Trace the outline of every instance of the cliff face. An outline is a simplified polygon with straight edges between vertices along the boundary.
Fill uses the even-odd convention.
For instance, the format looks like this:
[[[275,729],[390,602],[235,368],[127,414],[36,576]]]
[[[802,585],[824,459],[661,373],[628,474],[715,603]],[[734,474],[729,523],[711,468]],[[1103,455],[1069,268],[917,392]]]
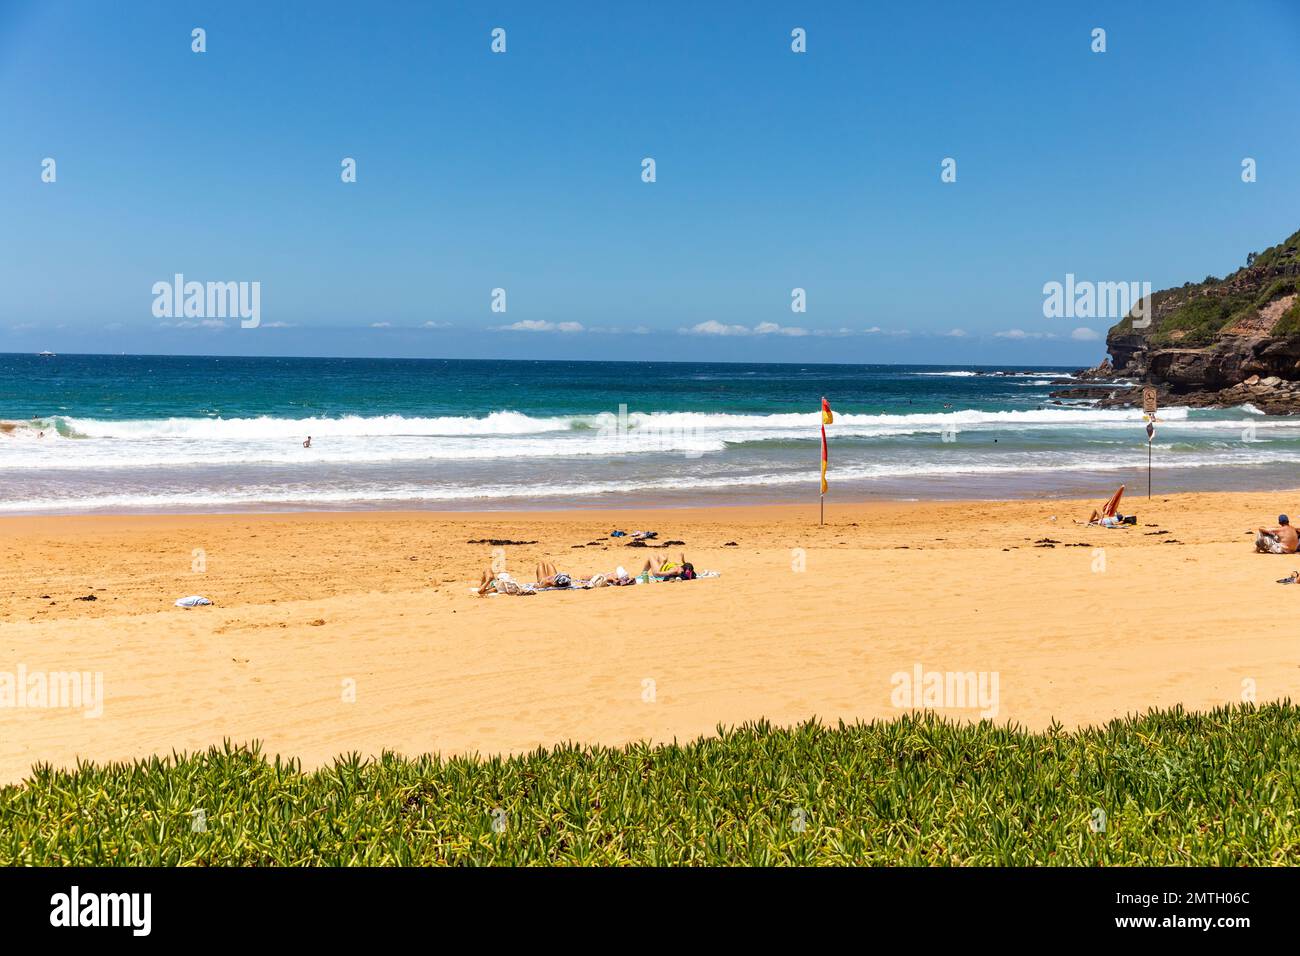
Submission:
[[[1191,395],[1199,404],[1213,404],[1208,394],[1238,386],[1254,376],[1279,379],[1288,392],[1292,383],[1300,384],[1300,230],[1281,243],[1247,257],[1247,265],[1223,279],[1213,278],[1153,294],[1149,327],[1135,328],[1131,314],[1108,331],[1107,344],[1115,375],[1160,385],[1175,396]]]

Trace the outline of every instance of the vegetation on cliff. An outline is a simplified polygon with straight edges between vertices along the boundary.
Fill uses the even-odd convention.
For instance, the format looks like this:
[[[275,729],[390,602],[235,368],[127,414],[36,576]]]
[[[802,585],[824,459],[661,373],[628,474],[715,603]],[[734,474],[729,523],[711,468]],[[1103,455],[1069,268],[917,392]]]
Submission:
[[[1134,329],[1131,314],[1110,329],[1107,340],[1137,335],[1144,338],[1149,348],[1173,347],[1188,348],[1210,346],[1222,334],[1286,337],[1300,336],[1300,234],[1299,230],[1285,240],[1258,253],[1249,254],[1245,265],[1225,278],[1207,276],[1203,281],[1157,292],[1152,296],[1152,322],[1148,329]]]

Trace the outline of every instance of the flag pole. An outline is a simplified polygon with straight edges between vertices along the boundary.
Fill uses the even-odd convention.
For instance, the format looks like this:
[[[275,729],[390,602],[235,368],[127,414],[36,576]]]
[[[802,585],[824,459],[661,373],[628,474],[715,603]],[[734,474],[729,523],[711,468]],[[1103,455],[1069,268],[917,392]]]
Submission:
[[[826,473],[828,462],[828,451],[825,426],[833,420],[829,404],[823,395],[821,402],[821,467],[819,506],[819,526],[824,524],[824,499],[827,488]]]

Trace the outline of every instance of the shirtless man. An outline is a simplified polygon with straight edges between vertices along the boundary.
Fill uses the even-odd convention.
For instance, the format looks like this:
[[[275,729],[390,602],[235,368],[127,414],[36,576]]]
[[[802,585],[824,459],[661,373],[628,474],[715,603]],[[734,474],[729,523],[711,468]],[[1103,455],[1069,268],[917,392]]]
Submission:
[[[1300,536],[1290,524],[1288,516],[1283,514],[1278,517],[1279,527],[1274,529],[1258,528],[1256,535],[1255,544],[1257,552],[1277,554],[1295,554],[1300,543]]]

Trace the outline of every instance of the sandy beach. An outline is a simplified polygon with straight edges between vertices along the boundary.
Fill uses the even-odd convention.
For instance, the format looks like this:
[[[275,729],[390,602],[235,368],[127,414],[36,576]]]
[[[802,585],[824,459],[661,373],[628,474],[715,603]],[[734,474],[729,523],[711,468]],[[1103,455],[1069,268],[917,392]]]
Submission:
[[[779,723],[898,716],[894,675],[937,671],[997,674],[996,720],[1040,729],[1055,719],[1070,727],[1175,704],[1200,709],[1241,701],[1252,686],[1259,702],[1300,695],[1294,628],[1266,619],[1294,620],[1300,588],[1275,584],[1300,558],[1254,555],[1246,529],[1272,523],[1278,511],[1300,512],[1300,492],[1129,497],[1139,525],[1116,531],[1076,525],[1098,501],[828,504],[826,526],[818,527],[816,505],[601,512],[301,514],[11,518],[0,521],[0,671],[103,673],[102,715],[49,707],[0,708],[0,782],[18,782],[34,763],[122,760],[254,739],[312,768],[342,752],[516,753],[569,740],[605,744],[689,739],[723,725],[763,718]],[[476,598],[467,589],[494,557],[490,539],[536,542],[505,546],[506,567],[525,580],[543,557],[579,575],[679,552],[636,548],[606,536],[613,529],[655,529],[660,542],[680,539],[696,567],[720,571],[718,579],[515,598]],[[215,606],[184,611],[171,602],[188,594],[205,594]],[[952,718],[979,719],[979,708],[945,706]]]

